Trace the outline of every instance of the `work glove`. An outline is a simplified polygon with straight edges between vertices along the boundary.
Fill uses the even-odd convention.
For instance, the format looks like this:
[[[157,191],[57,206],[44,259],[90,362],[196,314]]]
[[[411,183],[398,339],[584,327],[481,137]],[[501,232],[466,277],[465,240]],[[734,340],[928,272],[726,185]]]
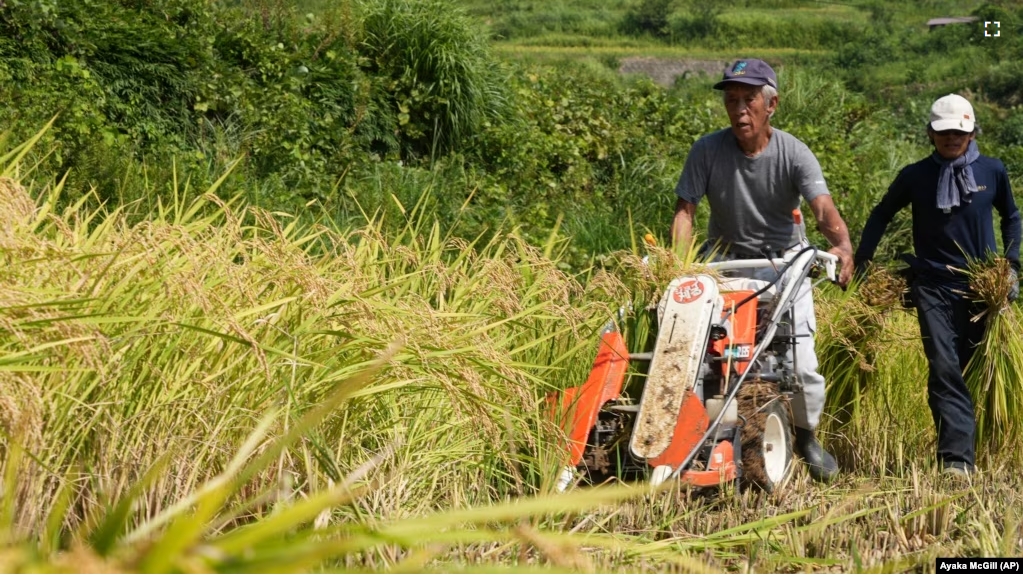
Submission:
[[[1015,301],[1019,297],[1020,287],[1019,288],[1018,272],[1011,268],[1009,274],[1010,283],[1007,298],[1010,303]]]

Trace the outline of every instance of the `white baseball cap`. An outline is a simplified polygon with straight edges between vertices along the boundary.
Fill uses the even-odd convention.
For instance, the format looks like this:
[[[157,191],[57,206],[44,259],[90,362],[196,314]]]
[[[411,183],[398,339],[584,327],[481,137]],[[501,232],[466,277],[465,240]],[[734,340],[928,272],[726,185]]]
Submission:
[[[973,108],[969,101],[958,95],[950,94],[936,100],[933,104],[930,111],[930,126],[935,131],[956,130],[966,132],[973,132],[975,127],[975,117]]]

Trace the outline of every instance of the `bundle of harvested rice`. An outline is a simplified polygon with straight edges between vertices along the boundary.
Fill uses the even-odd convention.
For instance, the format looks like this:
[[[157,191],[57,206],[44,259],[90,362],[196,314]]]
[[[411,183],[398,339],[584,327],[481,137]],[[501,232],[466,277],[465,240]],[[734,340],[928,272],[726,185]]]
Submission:
[[[874,369],[875,356],[886,343],[884,335],[887,314],[894,309],[899,309],[904,296],[908,290],[904,279],[886,268],[872,265],[858,289],[850,289],[837,297],[819,298],[817,306],[818,326],[816,345],[820,372],[827,377],[828,385],[826,413],[833,414],[836,427],[843,427],[850,423],[860,421],[857,415],[861,409],[861,396],[869,385]]]
[[[1010,264],[1005,258],[996,258],[992,261],[972,264],[966,271],[970,278],[970,287],[976,298],[986,305],[986,309],[973,320],[988,322],[985,336],[966,370],[966,381],[974,402],[977,421],[976,441],[979,459],[983,460],[1011,445],[1018,445],[1023,439],[1023,341],[1018,335],[1023,332],[1017,305],[1011,305],[1008,299],[1011,285]],[[1023,460],[1023,456],[1006,453]]]

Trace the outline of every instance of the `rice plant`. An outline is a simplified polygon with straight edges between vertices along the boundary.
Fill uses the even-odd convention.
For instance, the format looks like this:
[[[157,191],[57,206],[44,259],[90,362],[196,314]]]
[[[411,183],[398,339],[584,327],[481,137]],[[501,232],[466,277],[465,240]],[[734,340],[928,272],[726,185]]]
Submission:
[[[1009,292],[1010,268],[1008,260],[999,257],[990,262],[973,262],[967,271],[970,278],[970,288],[986,306],[986,312],[974,320],[986,322],[985,336],[966,369],[966,380],[973,399],[977,421],[976,441],[980,460],[990,462],[992,454],[1002,452],[1015,461],[1020,461],[1020,454],[1011,448],[1023,441],[1023,429],[1020,422],[1023,417],[1023,342],[1020,338],[1023,329],[1016,305],[1011,305],[1007,298]]]
[[[17,523],[31,530],[45,522],[46,502],[70,470],[82,469],[75,481],[95,482],[80,497],[118,497],[162,456],[173,471],[154,480],[152,496],[141,504],[143,516],[158,512],[166,501],[190,492],[227,465],[235,443],[269,409],[283,409],[270,434],[287,434],[294,420],[319,403],[334,383],[361,371],[373,357],[397,342],[400,347],[383,370],[386,380],[353,394],[348,409],[336,411],[259,475],[257,491],[276,485],[295,496],[348,474],[374,452],[391,454],[380,467],[393,474],[424,466],[430,470],[380,502],[378,513],[476,503],[509,493],[526,494],[540,489],[546,463],[535,455],[555,428],[543,421],[535,407],[552,384],[547,378],[610,313],[597,302],[575,304],[583,289],[538,252],[510,236],[480,246],[442,235],[438,228],[407,227],[397,238],[383,239],[378,221],[347,234],[325,226],[305,228],[279,216],[234,205],[209,193],[195,204],[162,205],[147,221],[130,226],[120,213],[82,212],[83,199],[60,214],[51,213],[61,189],[57,184],[39,207],[18,184],[8,180],[2,187],[3,232],[0,242],[8,262],[2,274],[0,408],[4,431],[32,454],[19,487]],[[444,445],[440,461],[427,445]]]
[[[834,420],[831,427],[836,430],[850,424],[858,424],[864,420],[860,415],[863,394],[870,388],[878,351],[882,346],[897,345],[886,333],[886,315],[899,306],[906,291],[905,281],[880,266],[872,266],[864,280],[844,293],[818,298],[816,314],[818,318],[817,352],[820,364],[819,371],[827,377],[827,412]]]

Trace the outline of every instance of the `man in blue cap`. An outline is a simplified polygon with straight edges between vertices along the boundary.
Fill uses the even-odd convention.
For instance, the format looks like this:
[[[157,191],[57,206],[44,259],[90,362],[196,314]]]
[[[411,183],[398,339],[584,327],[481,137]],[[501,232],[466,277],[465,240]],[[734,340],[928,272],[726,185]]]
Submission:
[[[935,151],[928,157],[902,169],[866,222],[856,255],[856,267],[862,270],[870,261],[892,218],[904,207],[911,206],[914,255],[902,255],[910,264],[910,294],[915,305],[929,371],[927,383],[928,401],[937,433],[937,459],[944,473],[963,476],[973,473],[975,464],[975,415],[971,394],[962,374],[984,336],[987,322],[973,320],[986,306],[975,301],[965,271],[971,261],[983,261],[998,254],[992,211],[999,211],[1003,254],[1010,264],[1010,302],[1019,296],[1018,273],[1020,266],[1021,217],[1014,200],[1006,168],[1000,160],[980,154],[976,141],[976,118],[970,101],[952,93],[934,101],[926,129]]]
[[[717,259],[755,259],[781,256],[784,252],[805,247],[805,229],[802,223],[794,224],[793,213],[805,199],[822,233],[832,246],[828,251],[840,258],[839,284],[845,287],[853,273],[852,249],[847,228],[833,202],[817,160],[807,146],[790,134],[772,127],[770,121],[779,104],[776,73],[766,62],[758,59],[741,59],[729,65],[714,89],[721,90],[731,127],[701,137],[691,148],[676,189],[677,201],[671,236],[675,246],[689,246],[698,202],[706,196],[710,205],[705,252],[713,251]],[[819,444],[815,433],[825,401],[825,380],[818,372],[813,337],[816,328],[810,280],[803,282],[795,301],[796,333],[795,360],[801,390],[792,397],[792,409],[796,431],[796,450],[806,463],[811,476],[817,481],[829,481],[838,475],[837,461]],[[778,276],[775,269],[756,270],[756,278],[771,280]]]

